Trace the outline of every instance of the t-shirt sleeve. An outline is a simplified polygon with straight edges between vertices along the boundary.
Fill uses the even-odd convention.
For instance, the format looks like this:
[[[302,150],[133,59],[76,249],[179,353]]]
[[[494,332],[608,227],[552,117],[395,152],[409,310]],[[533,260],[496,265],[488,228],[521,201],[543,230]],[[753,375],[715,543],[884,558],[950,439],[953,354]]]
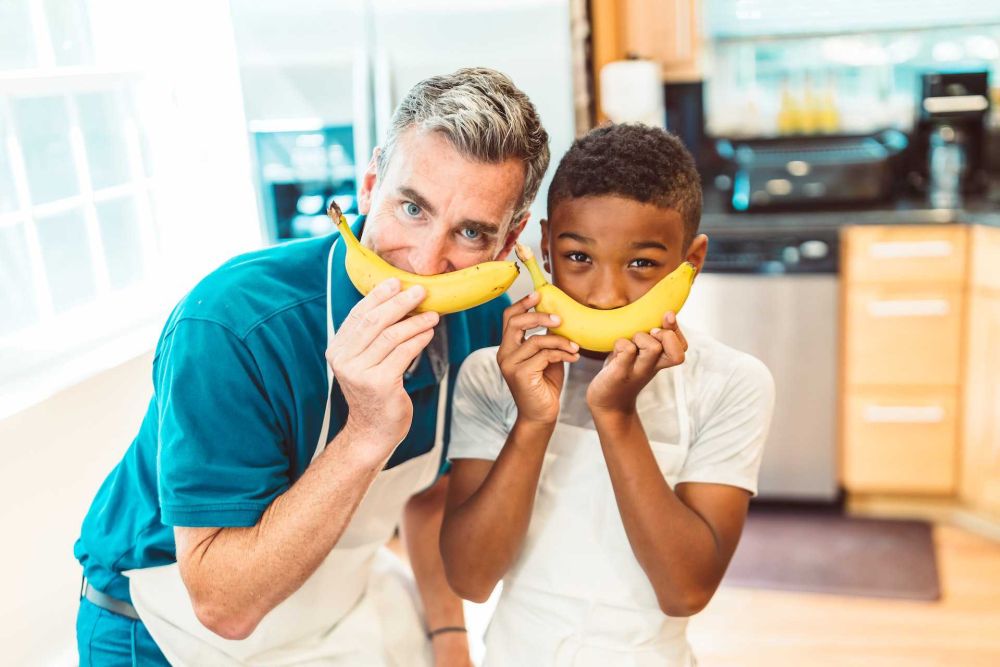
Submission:
[[[269,399],[260,371],[249,348],[231,330],[213,321],[184,319],[163,339],[154,364],[154,390],[159,419],[157,481],[163,524],[174,526],[201,527],[234,527],[255,525],[265,508],[289,486],[289,460],[285,451],[283,431]]]
[[[689,453],[676,483],[694,482],[722,484],[743,488],[756,495],[759,470],[773,411],[775,390],[772,376],[766,366],[757,359],[746,357],[734,369],[721,393],[705,413],[707,417],[692,442]]]
[[[507,438],[513,420],[512,409],[513,403],[496,361],[496,347],[477,350],[465,360],[459,372],[454,396],[449,459],[471,458],[493,460],[497,458]]]

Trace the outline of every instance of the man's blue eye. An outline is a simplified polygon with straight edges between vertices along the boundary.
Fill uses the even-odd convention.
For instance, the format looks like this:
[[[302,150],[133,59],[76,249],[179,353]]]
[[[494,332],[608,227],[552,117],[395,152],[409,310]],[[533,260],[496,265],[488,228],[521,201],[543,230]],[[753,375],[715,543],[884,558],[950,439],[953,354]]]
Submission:
[[[472,240],[478,239],[481,235],[481,231],[471,228],[464,228],[461,232],[465,235],[467,239]]]
[[[405,202],[404,205],[404,210],[406,214],[412,217],[418,217],[422,211],[422,210],[419,206],[412,202]]]

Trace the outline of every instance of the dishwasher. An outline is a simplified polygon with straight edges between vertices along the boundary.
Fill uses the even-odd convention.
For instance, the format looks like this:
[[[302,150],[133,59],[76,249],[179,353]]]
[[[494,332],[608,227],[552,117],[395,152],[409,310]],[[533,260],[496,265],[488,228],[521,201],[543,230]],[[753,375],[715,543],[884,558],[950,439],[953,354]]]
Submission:
[[[838,327],[839,313],[839,232],[835,229],[726,229],[706,230],[710,241],[706,263],[679,318],[681,325],[702,330],[728,346],[751,354],[765,363],[773,375],[776,387],[775,410],[759,477],[759,500],[829,503],[839,501],[837,446]]]

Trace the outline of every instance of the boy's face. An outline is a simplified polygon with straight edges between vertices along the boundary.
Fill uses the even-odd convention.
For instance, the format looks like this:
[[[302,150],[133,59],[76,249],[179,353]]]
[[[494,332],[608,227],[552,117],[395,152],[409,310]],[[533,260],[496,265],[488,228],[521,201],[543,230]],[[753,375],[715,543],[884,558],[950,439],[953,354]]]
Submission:
[[[701,270],[707,248],[707,237],[699,234],[687,248],[683,247],[685,232],[679,212],[617,196],[603,195],[562,200],[550,214],[549,220],[542,220],[542,248],[545,267],[551,274],[553,283],[581,304],[598,309],[618,308],[639,299],[655,284],[686,260]]]

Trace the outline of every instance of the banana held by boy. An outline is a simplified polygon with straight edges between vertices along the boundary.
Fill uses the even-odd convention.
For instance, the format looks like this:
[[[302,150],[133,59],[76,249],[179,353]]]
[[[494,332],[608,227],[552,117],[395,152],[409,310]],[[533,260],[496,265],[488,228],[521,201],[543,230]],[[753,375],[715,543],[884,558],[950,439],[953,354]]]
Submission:
[[[399,278],[403,289],[419,284],[426,289],[427,296],[417,308],[416,312],[435,311],[443,315],[468,309],[489,301],[505,292],[517,277],[519,269],[516,263],[511,261],[492,261],[479,264],[461,270],[435,275],[420,275],[404,271],[391,265],[371,250],[363,246],[354,235],[340,209],[335,203],[331,203],[327,213],[337,226],[347,248],[345,267],[351,281],[361,293],[367,295],[376,285],[389,278]]]
[[[587,307],[576,301],[545,278],[530,248],[517,244],[516,251],[518,258],[524,263],[532,278],[535,290],[541,295],[536,311],[560,316],[561,325],[550,329],[551,333],[563,336],[578,344],[584,349],[599,352],[610,352],[618,338],[631,339],[637,332],[646,332],[662,326],[662,318],[668,311],[679,312],[686,300],[697,270],[690,262],[684,262],[675,270],[663,278],[638,300],[616,309],[602,310]]]

